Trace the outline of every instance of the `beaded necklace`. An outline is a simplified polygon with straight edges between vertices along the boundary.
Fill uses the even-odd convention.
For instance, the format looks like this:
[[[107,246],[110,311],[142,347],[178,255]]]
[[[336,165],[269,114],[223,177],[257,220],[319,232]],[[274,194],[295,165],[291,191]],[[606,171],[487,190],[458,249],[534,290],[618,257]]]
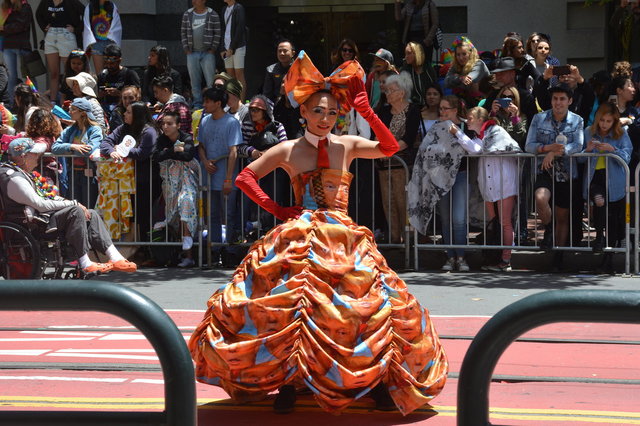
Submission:
[[[37,194],[43,198],[50,199],[54,199],[59,195],[59,190],[57,186],[53,184],[49,184],[46,178],[42,176],[36,171],[34,171],[30,174],[26,173],[23,169],[11,160],[8,164],[14,167],[14,169],[19,171],[30,177],[34,183]]]
[[[53,184],[49,184],[46,178],[40,175],[37,171],[33,171],[31,174],[32,179],[35,184],[36,191],[38,194],[40,196],[47,199],[54,199],[59,195],[59,190],[57,186]]]

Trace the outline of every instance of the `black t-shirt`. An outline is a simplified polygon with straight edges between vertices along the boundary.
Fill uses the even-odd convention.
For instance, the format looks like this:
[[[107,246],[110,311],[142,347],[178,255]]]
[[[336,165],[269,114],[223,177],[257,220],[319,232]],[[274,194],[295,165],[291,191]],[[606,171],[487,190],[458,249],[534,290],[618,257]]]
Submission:
[[[71,20],[70,16],[68,16],[68,11],[65,7],[65,2],[59,3],[61,4],[55,7],[53,0],[48,0],[47,5],[47,14],[49,23],[51,27],[65,27],[70,24]]]
[[[103,90],[106,88],[115,88],[119,90],[126,86],[132,85],[140,87],[140,79],[137,73],[134,71],[125,67],[123,67],[116,73],[110,73],[106,68],[98,77],[98,86],[99,90]],[[104,104],[116,104],[119,102],[119,98],[115,96],[108,96],[106,95],[101,99]]]

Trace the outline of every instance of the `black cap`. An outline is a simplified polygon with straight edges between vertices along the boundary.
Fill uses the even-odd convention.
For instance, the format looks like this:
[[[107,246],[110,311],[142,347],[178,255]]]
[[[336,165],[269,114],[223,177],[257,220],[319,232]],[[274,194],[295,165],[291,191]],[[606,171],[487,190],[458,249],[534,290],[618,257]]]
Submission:
[[[511,57],[502,57],[495,60],[494,64],[495,68],[490,72],[495,73],[505,71],[514,70],[516,69],[515,60]]]
[[[561,92],[566,93],[570,100],[573,96],[573,91],[570,87],[570,86],[564,83],[554,86],[550,87],[548,90],[550,94],[556,93],[557,92]]]

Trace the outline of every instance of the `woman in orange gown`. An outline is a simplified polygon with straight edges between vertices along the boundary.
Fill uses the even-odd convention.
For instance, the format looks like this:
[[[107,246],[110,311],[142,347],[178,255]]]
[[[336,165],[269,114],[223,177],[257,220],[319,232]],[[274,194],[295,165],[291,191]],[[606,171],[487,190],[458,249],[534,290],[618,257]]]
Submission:
[[[321,75],[302,51],[285,78],[285,89],[307,123],[305,137],[279,143],[243,170],[235,182],[255,202],[284,221],[255,243],[236,270],[230,282],[212,295],[204,318],[190,339],[189,346],[196,364],[197,381],[220,386],[234,399],[244,401],[264,398],[270,391],[280,390],[273,406],[277,412],[287,412],[293,409],[296,388],[310,388],[321,408],[338,414],[356,399],[368,394],[373,397],[379,409],[398,409],[405,416],[438,395],[446,381],[448,362],[428,313],[407,290],[407,286],[389,267],[377,248],[371,231],[354,223],[347,213],[348,191],[352,175],[348,172],[351,161],[357,158],[379,158],[392,155],[399,148],[396,140],[369,107],[363,81],[364,72],[357,61],[347,61],[326,79]],[[259,188],[257,180],[281,166],[291,177],[296,203],[293,207],[278,206]],[[353,106],[370,124],[379,141],[372,141],[356,136],[331,134],[340,108],[348,110]]]

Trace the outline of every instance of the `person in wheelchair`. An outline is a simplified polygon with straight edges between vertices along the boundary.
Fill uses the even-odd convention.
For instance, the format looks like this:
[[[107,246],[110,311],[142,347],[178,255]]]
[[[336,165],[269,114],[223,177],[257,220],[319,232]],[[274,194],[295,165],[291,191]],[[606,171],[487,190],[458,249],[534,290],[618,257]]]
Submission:
[[[85,274],[91,275],[113,271],[134,272],[138,269],[136,264],[125,259],[114,245],[101,217],[94,211],[75,201],[58,196],[56,187],[48,184],[34,170],[39,163],[40,156],[46,149],[45,144],[38,144],[29,138],[17,138],[10,143],[7,150],[9,162],[0,163],[0,194],[4,207],[3,220],[21,224],[25,221],[41,220],[46,223],[45,234],[56,232],[71,246],[77,256],[80,267]],[[108,255],[109,259],[108,263],[99,263],[91,261],[88,255],[91,248]]]

